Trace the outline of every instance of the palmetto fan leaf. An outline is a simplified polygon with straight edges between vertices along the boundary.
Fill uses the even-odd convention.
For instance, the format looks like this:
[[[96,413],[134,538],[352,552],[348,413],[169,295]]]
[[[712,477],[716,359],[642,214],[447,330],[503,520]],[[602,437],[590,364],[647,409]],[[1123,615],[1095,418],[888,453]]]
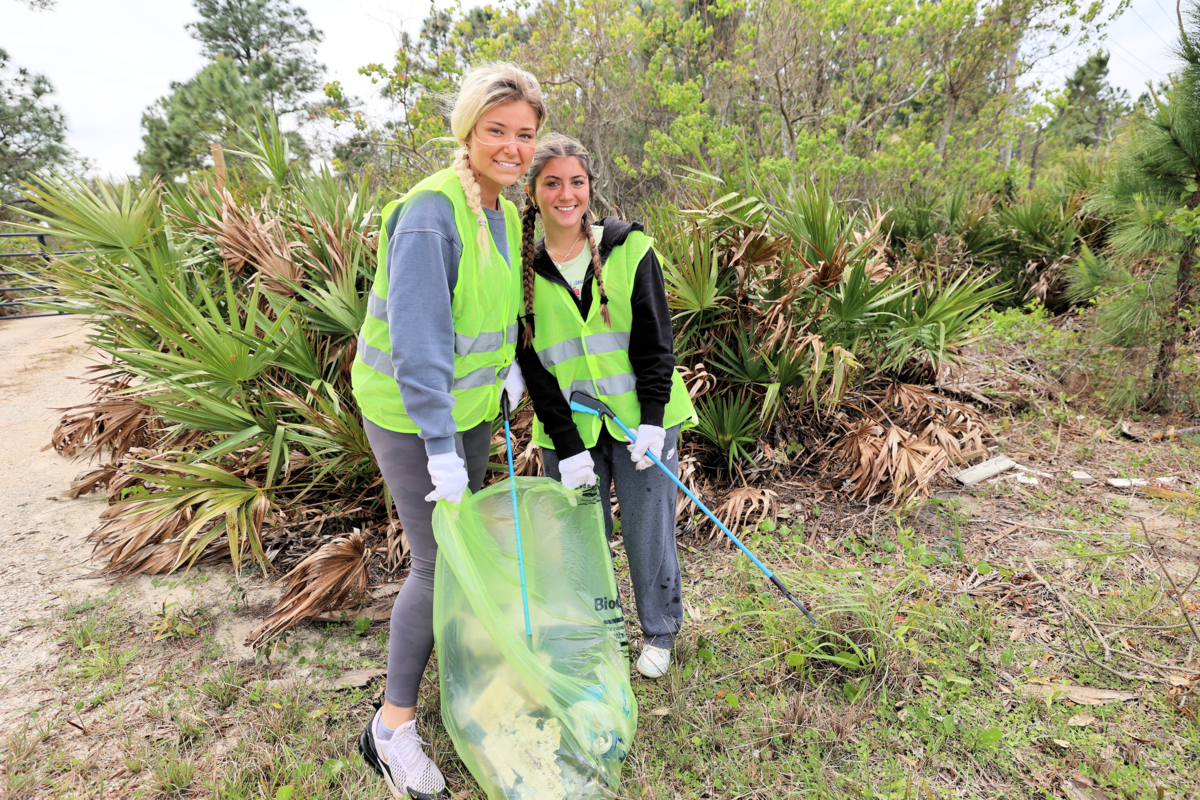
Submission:
[[[25,226],[39,233],[48,233],[85,244],[100,251],[133,254],[153,239],[161,224],[159,200],[161,185],[156,178],[137,188],[132,182],[115,189],[100,181],[94,192],[82,181],[51,170],[32,177],[30,182],[21,184],[26,197],[41,208],[41,212],[22,210],[23,214],[48,224],[50,228]]]

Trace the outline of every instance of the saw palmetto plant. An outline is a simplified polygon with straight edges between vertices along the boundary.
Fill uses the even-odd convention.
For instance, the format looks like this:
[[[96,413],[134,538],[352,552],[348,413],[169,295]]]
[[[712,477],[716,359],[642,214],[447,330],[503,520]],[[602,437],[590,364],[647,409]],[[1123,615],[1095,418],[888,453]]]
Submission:
[[[774,182],[764,188],[745,180],[736,192],[712,174],[691,172],[690,208],[658,207],[650,217],[673,309],[679,366],[687,375],[704,368],[708,376],[705,397],[697,403],[699,441],[711,452],[709,468],[741,475],[766,463],[764,444],[777,447],[804,430],[834,439],[824,467],[841,478],[844,489],[860,500],[886,492],[895,502],[926,491],[943,468],[981,454],[985,428],[971,407],[953,404],[908,381],[932,382],[955,367],[959,350],[971,340],[972,322],[1007,291],[982,270],[932,273],[917,261],[888,256],[883,215],[847,213],[820,180],[789,186]],[[961,196],[949,213],[957,220],[969,220],[973,212]]]
[[[115,577],[140,572],[163,572],[213,560],[249,561],[265,573],[302,558],[323,541],[360,526],[367,536],[385,536],[389,526],[386,492],[376,470],[349,387],[355,336],[366,312],[366,291],[374,271],[375,198],[327,173],[315,174],[293,163],[265,136],[261,147],[247,147],[246,159],[270,181],[265,192],[211,176],[169,186],[153,181],[111,189],[52,174],[38,177],[26,188],[48,230],[86,246],[87,252],[56,261],[47,279],[74,310],[91,318],[90,341],[108,363],[98,366],[94,400],[66,412],[52,443],[62,454],[106,462],[79,479],[71,492],[108,489],[110,504],[92,538],[99,572]]]

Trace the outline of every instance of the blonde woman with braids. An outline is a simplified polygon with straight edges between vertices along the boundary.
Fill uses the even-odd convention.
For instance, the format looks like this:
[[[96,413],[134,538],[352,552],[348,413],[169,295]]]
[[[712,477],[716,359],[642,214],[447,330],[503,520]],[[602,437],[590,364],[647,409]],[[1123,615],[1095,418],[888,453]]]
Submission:
[[[415,728],[415,709],[420,683],[433,646],[432,605],[436,546],[431,523],[436,501],[459,503],[467,486],[480,490],[488,460],[492,421],[498,414],[502,390],[514,405],[524,389],[520,369],[513,364],[521,302],[520,222],[516,207],[500,193],[523,176],[533,156],[537,134],[547,114],[537,79],[512,64],[487,64],[467,72],[450,116],[452,133],[460,145],[452,167],[429,176],[383,209],[375,278],[352,372],[354,393],[364,417],[364,428],[404,529],[412,556],[411,568],[392,610],[385,701],[358,741],[365,760],[381,774],[395,798],[449,798],[440,770],[425,754]]]
[[[696,415],[681,379],[676,372],[671,322],[660,264],[642,225],[606,217],[594,223],[589,208],[595,177],[587,150],[576,140],[558,136],[538,145],[526,182],[528,200],[523,212],[522,264],[524,313],[517,356],[536,411],[533,442],[541,446],[544,472],[571,489],[598,484],[608,534],[612,534],[610,493],[614,484],[622,515],[622,531],[643,638],[643,650],[635,666],[646,677],[659,678],[669,671],[672,642],[683,620],[680,575],[675,538],[676,487],[646,454],[652,453],[677,475],[679,430],[695,425]],[[570,410],[568,399],[572,391],[582,391],[605,402],[638,435],[631,445],[616,425]],[[540,215],[546,235],[535,243],[533,230]]]

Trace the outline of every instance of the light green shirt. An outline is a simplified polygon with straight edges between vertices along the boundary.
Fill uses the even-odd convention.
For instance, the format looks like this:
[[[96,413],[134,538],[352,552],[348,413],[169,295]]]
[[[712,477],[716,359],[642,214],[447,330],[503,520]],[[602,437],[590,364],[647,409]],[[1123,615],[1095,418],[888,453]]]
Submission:
[[[578,255],[566,262],[561,263],[557,261],[553,262],[558,269],[576,297],[580,296],[587,270],[591,263],[591,248],[584,246]],[[590,230],[593,241],[598,245],[603,235],[603,226],[593,225]]]

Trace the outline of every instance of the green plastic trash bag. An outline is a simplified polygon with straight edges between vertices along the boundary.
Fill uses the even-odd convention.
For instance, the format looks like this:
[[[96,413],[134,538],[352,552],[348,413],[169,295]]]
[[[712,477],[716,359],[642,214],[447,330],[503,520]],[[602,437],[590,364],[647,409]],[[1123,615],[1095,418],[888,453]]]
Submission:
[[[610,797],[619,784],[621,767],[636,729],[636,703],[629,680],[628,647],[597,491],[567,491],[560,482],[544,478],[516,478],[522,542],[532,636],[526,637],[509,478],[465,499],[459,504],[439,503],[432,518],[438,547],[433,614],[443,721],[462,759],[491,800],[554,800]]]

